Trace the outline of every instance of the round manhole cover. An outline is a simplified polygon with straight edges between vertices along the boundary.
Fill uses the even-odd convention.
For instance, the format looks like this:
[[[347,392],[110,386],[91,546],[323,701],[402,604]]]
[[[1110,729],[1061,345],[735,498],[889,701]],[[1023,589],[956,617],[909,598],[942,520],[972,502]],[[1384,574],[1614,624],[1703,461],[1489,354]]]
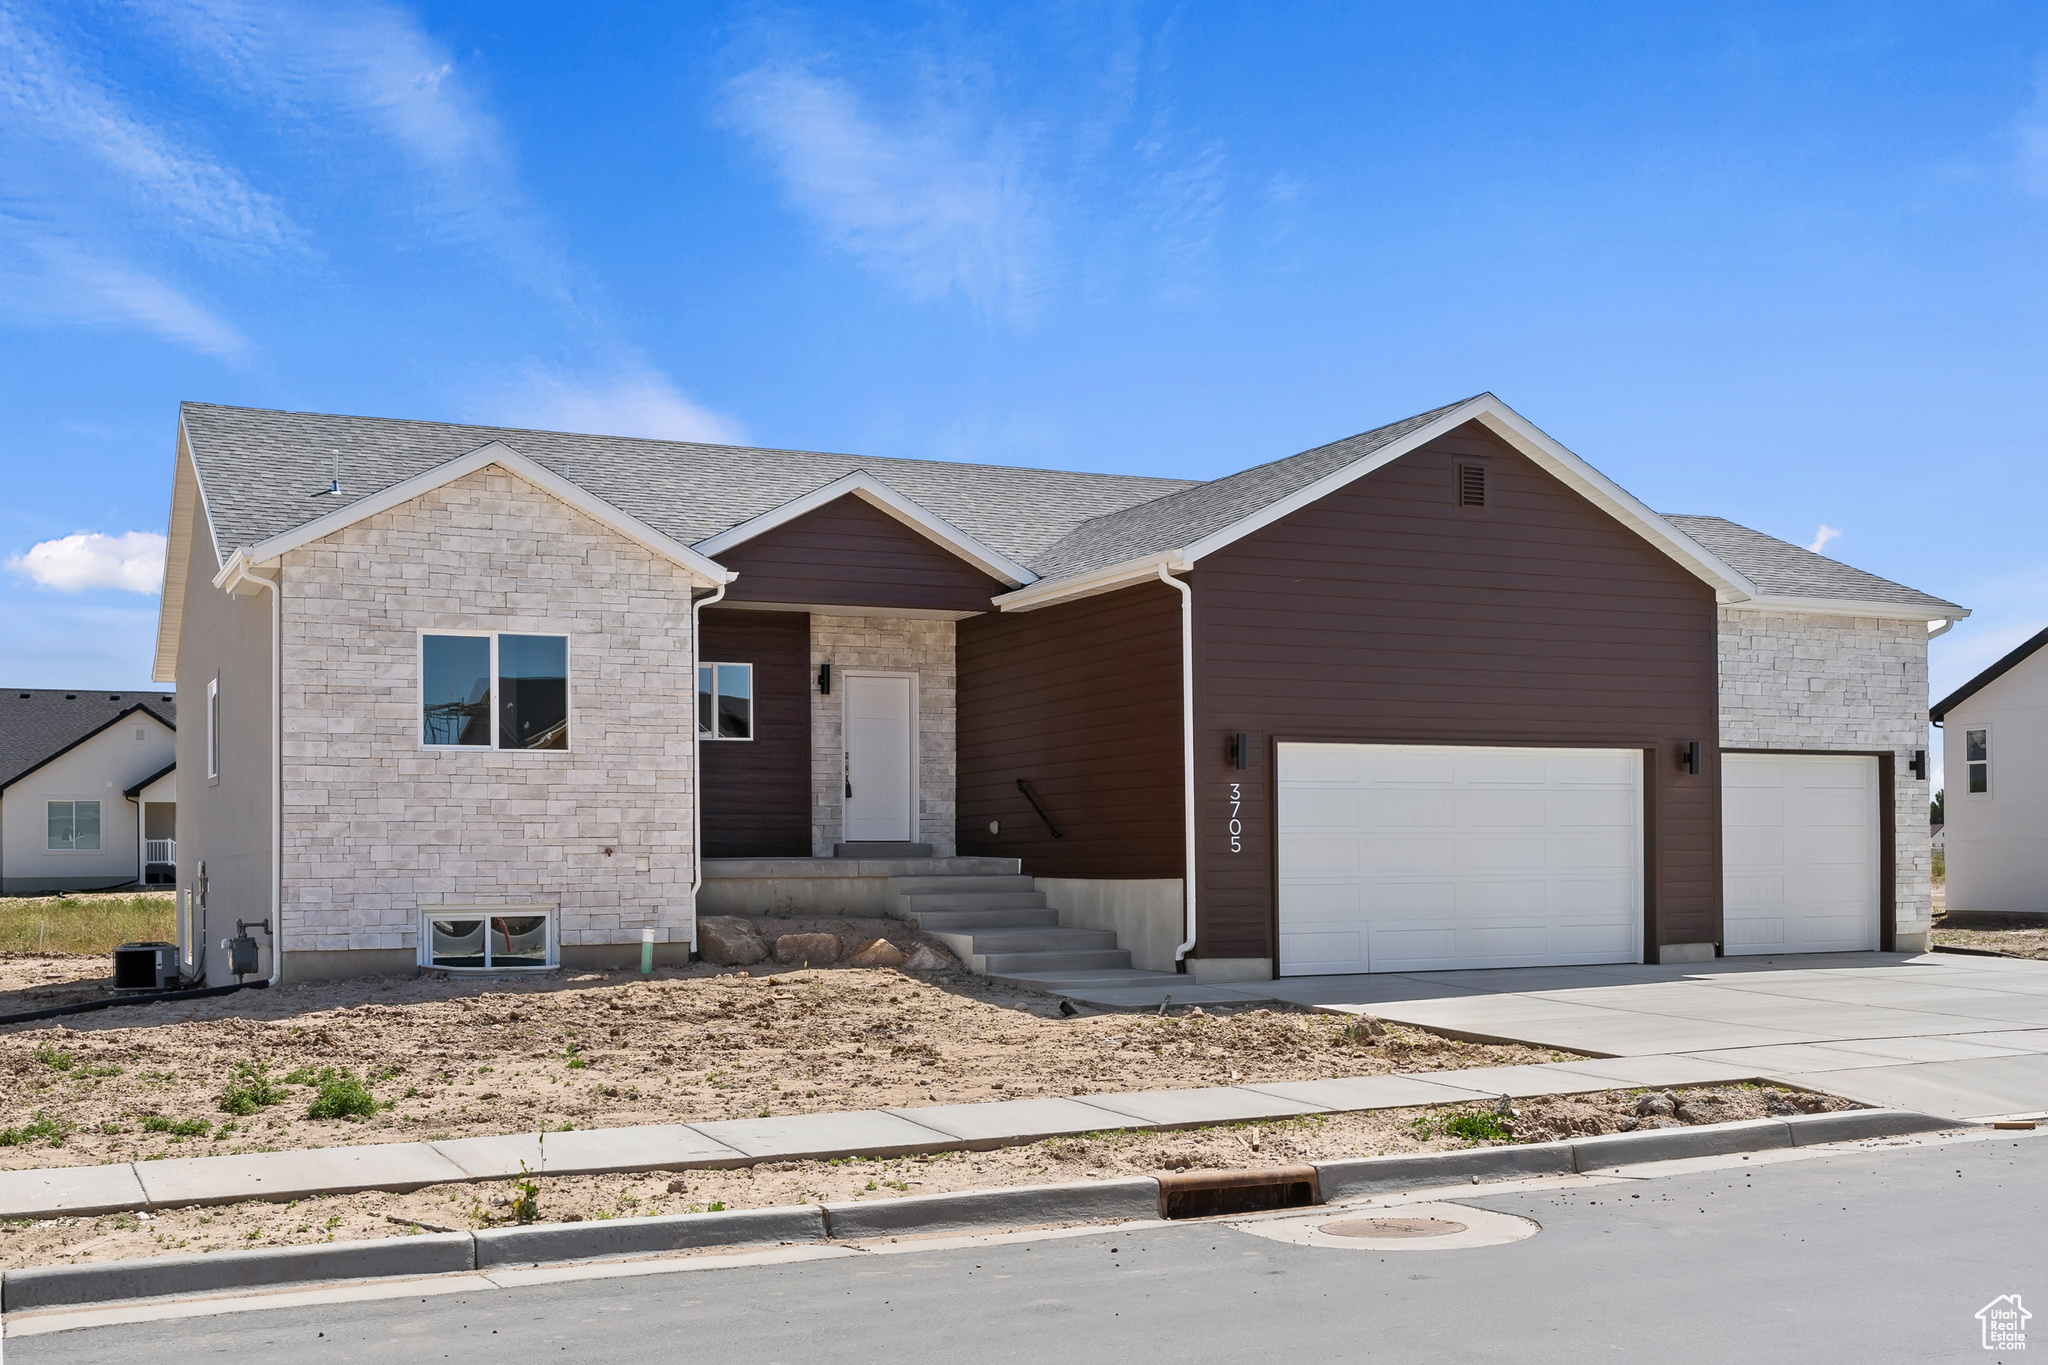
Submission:
[[[1446,1219],[1421,1218],[1381,1217],[1322,1223],[1317,1230],[1325,1235],[1338,1237],[1388,1239],[1437,1237],[1466,1232],[1467,1224]]]

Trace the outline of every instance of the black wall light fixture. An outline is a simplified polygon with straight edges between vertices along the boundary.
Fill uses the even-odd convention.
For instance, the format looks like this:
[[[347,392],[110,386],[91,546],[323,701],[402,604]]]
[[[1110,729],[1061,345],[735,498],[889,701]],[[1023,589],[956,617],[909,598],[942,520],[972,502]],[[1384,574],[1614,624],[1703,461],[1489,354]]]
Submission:
[[[1909,770],[1916,779],[1926,780],[1928,776],[1928,767],[1926,751],[1922,749],[1916,749],[1909,764]]]
[[[1245,732],[1237,732],[1230,735],[1227,746],[1227,760],[1230,766],[1241,770],[1249,768],[1249,735]]]
[[[1691,775],[1697,775],[1701,772],[1702,760],[1702,744],[1697,741],[1690,741],[1681,753],[1681,764],[1686,772]]]
[[[820,695],[831,695],[831,686],[832,664],[828,661],[820,665],[817,676],[817,685]]]

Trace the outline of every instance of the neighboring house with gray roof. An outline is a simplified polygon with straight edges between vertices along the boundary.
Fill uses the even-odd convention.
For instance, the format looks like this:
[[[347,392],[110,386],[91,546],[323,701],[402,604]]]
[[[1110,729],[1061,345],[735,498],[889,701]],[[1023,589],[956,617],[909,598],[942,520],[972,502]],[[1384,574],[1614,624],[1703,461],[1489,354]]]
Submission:
[[[0,895],[117,888],[146,881],[172,881],[175,861],[175,699],[172,695],[61,689],[17,689],[0,692]]]
[[[187,969],[218,981],[202,950],[238,919],[272,924],[291,976],[425,968],[507,970],[634,960],[650,931],[663,961],[689,953],[698,913],[781,905],[912,912],[978,969],[1015,974],[1187,969],[1210,981],[1302,973],[1618,961],[1925,944],[1927,861],[1923,779],[1926,640],[1964,609],[1713,517],[1661,517],[1488,393],[1212,481],[1197,482],[189,405],[182,410],[157,670],[208,721],[183,737]]]
[[[2048,916],[2048,845],[2041,836],[2048,823],[2048,628],[2028,638],[1930,708],[1934,723],[1944,726],[1946,887],[1948,913],[2012,913]]]

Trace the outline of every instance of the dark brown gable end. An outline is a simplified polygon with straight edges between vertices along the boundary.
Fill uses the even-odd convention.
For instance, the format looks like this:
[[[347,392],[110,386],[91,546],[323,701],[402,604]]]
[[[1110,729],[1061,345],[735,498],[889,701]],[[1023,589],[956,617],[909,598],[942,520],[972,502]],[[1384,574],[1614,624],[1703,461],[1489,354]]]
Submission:
[[[717,561],[740,575],[727,594],[727,600],[830,606],[989,612],[991,596],[1010,588],[856,495],[849,494],[715,555]]]
[[[1199,561],[1194,571],[1200,924],[1197,957],[1273,957],[1275,939],[1274,744],[1286,740],[1643,748],[1646,753],[1646,945],[1720,941],[1719,795],[1716,606],[1713,589],[1476,423],[1470,423]],[[1227,790],[1234,781],[1244,792],[1242,852],[1229,852]],[[1233,732],[1250,734],[1250,769],[1228,768],[1226,747]],[[1473,465],[1484,468],[1485,507],[1459,505]],[[1679,748],[1696,739],[1708,757],[1697,777],[1680,769]]]

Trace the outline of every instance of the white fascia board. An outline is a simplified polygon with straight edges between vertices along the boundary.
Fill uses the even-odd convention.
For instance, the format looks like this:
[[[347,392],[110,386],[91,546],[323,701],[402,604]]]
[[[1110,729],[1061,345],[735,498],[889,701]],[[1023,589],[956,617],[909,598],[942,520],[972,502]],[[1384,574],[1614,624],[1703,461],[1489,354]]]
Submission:
[[[252,562],[265,563],[494,464],[514,474],[713,586],[734,581],[738,576],[692,548],[674,540],[500,442],[494,442],[345,506],[327,515],[240,551]]]
[[[854,471],[821,487],[695,544],[694,548],[707,555],[717,555],[845,496],[856,496],[1000,580],[1023,586],[1037,581],[1037,575],[863,471]]]
[[[1027,611],[1109,592],[1140,582],[1156,581],[1159,568],[1163,566],[1170,572],[1185,572],[1190,566],[1179,551],[1168,551],[1150,555],[1068,578],[1042,581],[1029,587],[994,597],[991,601],[1001,610],[1007,612]]]
[[[1970,610],[1957,607],[1945,612],[1923,605],[1816,598],[1759,595],[1748,600],[1723,604],[1733,610],[1918,621],[1932,624],[1939,621],[1951,622],[1970,616]]]
[[[1193,543],[1178,553],[1190,564],[1337,491],[1471,421],[1478,420],[1506,442],[1714,588],[1718,599],[1725,602],[1756,596],[1756,585],[1574,454],[1539,430],[1490,393],[1478,396],[1414,432]]]
[[[154,682],[175,684],[188,572],[194,544],[203,527],[210,546],[214,540],[206,497],[181,414],[174,446],[173,494],[168,525],[164,579],[160,594],[159,624],[151,676]]]

